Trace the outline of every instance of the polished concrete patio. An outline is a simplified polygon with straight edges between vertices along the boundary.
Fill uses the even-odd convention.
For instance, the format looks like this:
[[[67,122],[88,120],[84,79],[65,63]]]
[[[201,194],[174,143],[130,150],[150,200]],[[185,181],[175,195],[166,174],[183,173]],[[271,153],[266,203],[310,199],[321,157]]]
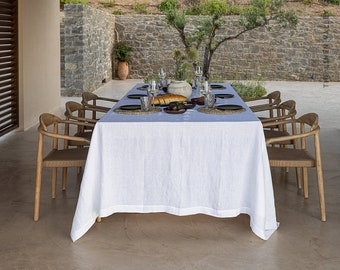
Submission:
[[[278,168],[272,171],[277,213],[280,226],[268,241],[264,241],[253,234],[249,226],[249,217],[245,215],[228,219],[222,219],[201,215],[178,217],[163,213],[151,214],[116,214],[104,219],[74,244],[69,236],[77,199],[80,181],[76,176],[76,170],[69,170],[67,191],[63,193],[59,187],[55,201],[50,198],[50,172],[44,169],[41,202],[40,221],[33,222],[33,208],[37,138],[36,126],[24,132],[14,132],[0,139],[0,269],[145,269],[149,270],[180,269],[340,269],[340,112],[340,83],[286,82],[266,82],[267,91],[278,90],[282,91],[282,100],[294,99],[297,103],[298,115],[308,112],[317,112],[320,117],[322,154],[326,200],[327,222],[320,222],[315,170],[310,170],[310,199],[304,199],[301,192],[297,190],[293,170],[287,179],[283,178]],[[112,81],[96,91],[100,95],[119,98],[139,80]],[[62,105],[69,99],[63,97]]]

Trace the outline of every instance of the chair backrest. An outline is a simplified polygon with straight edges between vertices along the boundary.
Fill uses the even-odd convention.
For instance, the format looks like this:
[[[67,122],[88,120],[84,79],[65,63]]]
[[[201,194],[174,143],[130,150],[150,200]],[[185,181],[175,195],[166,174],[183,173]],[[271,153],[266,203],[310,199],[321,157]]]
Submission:
[[[279,121],[276,123],[279,125],[284,125],[293,124],[295,129],[292,135],[282,137],[270,138],[266,140],[267,145],[275,143],[279,143],[283,141],[291,140],[300,141],[300,148],[305,149],[306,147],[306,138],[311,136],[315,136],[315,144],[316,148],[319,148],[319,140],[318,136],[320,128],[318,124],[318,115],[315,113],[308,113],[303,115],[297,119],[291,119]]]
[[[87,105],[91,105],[96,106],[96,101],[98,98],[98,96],[97,95],[90,92],[83,92],[82,95],[82,99],[81,103],[86,106]]]
[[[262,123],[267,123],[280,121],[286,119],[295,119],[295,115],[297,114],[296,109],[296,102],[293,100],[287,100],[287,101],[280,103],[278,106],[272,107],[274,109],[266,109],[269,113],[269,117],[262,117],[261,120]]]
[[[106,103],[117,102],[118,100],[108,98],[97,96],[97,95],[90,92],[83,92],[82,95],[82,100],[81,102],[85,107],[93,110],[92,113],[92,119],[95,120],[97,119],[97,112],[106,113],[111,107],[97,103],[97,101],[100,101]]]
[[[82,104],[73,101],[69,101],[65,103],[65,109],[66,109],[64,114],[67,119],[81,120],[79,119],[81,118],[83,122],[84,121],[86,120],[86,107]],[[90,110],[91,112],[93,111],[91,110]]]
[[[86,143],[89,143],[89,140],[82,138],[74,136],[69,135],[70,126],[74,124],[77,128],[80,124],[80,126],[89,125],[87,124],[81,123],[74,121],[63,120],[57,116],[49,113],[44,113],[40,115],[39,120],[40,123],[38,128],[39,136],[39,144],[42,144],[45,136],[49,137],[53,139],[53,149],[58,149],[58,140],[64,140],[64,149],[66,146],[68,141],[74,141]]]
[[[40,124],[38,128],[39,136],[39,144],[38,151],[40,150],[42,151],[43,145],[44,135],[53,139],[53,141],[52,145],[53,149],[58,149],[58,137],[55,135],[59,133],[59,125],[62,121],[62,119],[57,116],[54,115],[49,113],[44,113],[40,115],[39,120]]]
[[[300,128],[296,133],[301,135],[300,146],[303,150],[304,149],[306,148],[306,138],[310,136],[314,136],[314,142],[315,146],[316,156],[320,155],[320,154],[319,133],[320,129],[318,122],[318,115],[315,113],[307,113],[298,118],[297,121],[300,124],[298,128]]]
[[[296,111],[296,102],[293,100],[287,100],[279,105],[278,107],[280,111],[280,115],[278,115],[278,116],[294,118],[297,112]]]
[[[39,120],[40,124],[38,128],[38,131],[43,133],[43,134],[47,135],[51,133],[51,131],[49,131],[49,127],[52,125],[54,125],[54,133],[58,130],[56,130],[58,127],[58,123],[62,122],[62,119],[55,115],[48,113],[44,113],[40,115]]]
[[[270,93],[266,96],[269,101],[269,104],[273,105],[277,105],[281,103],[281,92],[279,91],[274,91]]]

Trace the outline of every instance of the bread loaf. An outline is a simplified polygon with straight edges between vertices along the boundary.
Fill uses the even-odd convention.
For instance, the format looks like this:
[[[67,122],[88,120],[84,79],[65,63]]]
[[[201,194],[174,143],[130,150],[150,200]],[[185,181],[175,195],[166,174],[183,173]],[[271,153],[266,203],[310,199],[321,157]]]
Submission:
[[[153,104],[156,105],[167,105],[172,102],[183,102],[187,100],[188,99],[184,96],[175,94],[159,94],[161,95],[157,95],[153,100]]]

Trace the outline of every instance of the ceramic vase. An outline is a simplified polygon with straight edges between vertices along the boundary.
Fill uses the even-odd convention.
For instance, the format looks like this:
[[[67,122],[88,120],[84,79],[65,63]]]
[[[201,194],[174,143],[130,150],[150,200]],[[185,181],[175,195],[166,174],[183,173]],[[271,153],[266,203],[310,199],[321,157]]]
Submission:
[[[129,73],[129,69],[128,62],[119,62],[118,64],[118,68],[117,72],[118,74],[118,78],[121,80],[126,80]]]
[[[192,88],[190,84],[185,81],[173,81],[169,84],[168,89],[168,93],[181,95],[186,97],[188,98],[191,96],[192,92]]]

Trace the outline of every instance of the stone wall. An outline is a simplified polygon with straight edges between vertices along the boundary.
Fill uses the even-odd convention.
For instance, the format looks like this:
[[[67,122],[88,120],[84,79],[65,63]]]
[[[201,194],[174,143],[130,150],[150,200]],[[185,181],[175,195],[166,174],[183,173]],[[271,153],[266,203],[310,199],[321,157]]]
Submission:
[[[211,77],[233,80],[238,79],[251,79],[260,73],[263,80],[336,81],[340,81],[340,18],[336,17],[324,18],[320,17],[310,18],[300,18],[296,30],[283,29],[279,30],[274,25],[270,31],[266,29],[259,29],[245,34],[238,39],[224,44],[216,51],[210,68]],[[130,78],[143,78],[155,72],[162,66],[169,71],[173,71],[174,62],[172,58],[172,50],[183,48],[178,36],[174,30],[166,25],[164,16],[144,15],[116,16],[116,28],[119,34],[119,38],[128,42],[133,47],[132,58],[130,65]],[[222,31],[230,31],[236,26],[232,26]],[[193,18],[193,25],[198,18]],[[238,21],[236,17],[230,21]]]
[[[115,78],[116,61],[113,60],[112,51],[116,34],[116,40],[123,40],[128,42],[133,48],[130,64],[130,73],[128,78],[141,79],[156,73],[160,67],[164,67],[169,75],[174,72],[174,61],[172,57],[174,50],[183,48],[177,33],[174,29],[166,25],[165,17],[161,15],[120,15],[114,16],[86,6],[76,5],[65,5],[65,26],[61,25],[62,77],[62,95],[80,96],[83,91],[94,91],[104,82]],[[340,81],[340,17],[325,18],[319,17],[300,17],[296,30],[283,29],[279,30],[274,25],[270,31],[266,29],[260,29],[244,34],[238,39],[224,44],[218,49],[213,57],[210,70],[211,77],[216,79],[235,80],[254,79],[259,73],[262,80],[331,81]],[[222,34],[226,31],[230,32],[236,27],[237,17],[231,17],[231,23],[227,29],[223,29]],[[191,20],[191,27],[197,23],[198,18],[193,16]]]
[[[62,95],[67,96],[80,96],[83,91],[94,91],[106,81],[111,80],[112,76],[112,54],[114,39],[115,17],[104,12],[86,6],[78,5],[65,5],[64,14],[64,25],[61,23],[61,71]]]

